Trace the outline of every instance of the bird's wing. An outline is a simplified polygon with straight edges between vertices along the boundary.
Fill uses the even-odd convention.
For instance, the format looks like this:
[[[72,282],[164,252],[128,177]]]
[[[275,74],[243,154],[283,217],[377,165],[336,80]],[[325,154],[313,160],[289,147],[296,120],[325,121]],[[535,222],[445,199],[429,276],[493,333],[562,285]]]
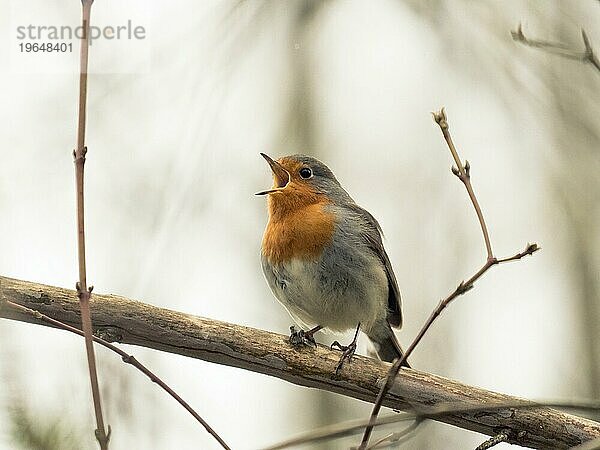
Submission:
[[[400,328],[402,324],[401,297],[397,281],[392,267],[391,262],[383,245],[381,228],[377,220],[366,210],[354,203],[350,203],[345,206],[357,214],[366,221],[367,225],[363,231],[362,236],[367,242],[370,248],[377,254],[384,265],[388,281],[388,321],[392,326]]]

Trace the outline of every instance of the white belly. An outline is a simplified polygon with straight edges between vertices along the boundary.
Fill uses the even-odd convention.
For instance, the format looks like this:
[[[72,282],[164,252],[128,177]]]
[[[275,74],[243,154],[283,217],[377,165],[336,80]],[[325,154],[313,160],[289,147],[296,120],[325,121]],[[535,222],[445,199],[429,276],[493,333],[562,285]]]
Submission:
[[[329,270],[317,261],[293,259],[276,267],[269,264],[263,259],[263,270],[273,293],[299,325],[305,329],[320,325],[333,331],[344,331],[355,328],[360,321],[362,330],[369,331],[374,323],[386,318],[387,310],[388,281],[383,268],[380,264],[371,264],[355,270],[346,267],[342,264]]]

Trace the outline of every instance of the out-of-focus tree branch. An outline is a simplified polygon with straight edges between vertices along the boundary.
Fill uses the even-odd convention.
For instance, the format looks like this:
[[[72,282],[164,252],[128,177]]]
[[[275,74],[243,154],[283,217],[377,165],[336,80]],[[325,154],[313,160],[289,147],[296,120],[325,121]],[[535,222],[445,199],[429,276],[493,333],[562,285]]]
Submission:
[[[562,44],[543,40],[527,38],[522,30],[522,26],[520,23],[516,31],[511,31],[511,35],[514,40],[528,46],[540,49],[545,51],[565,58],[579,61],[591,64],[600,74],[600,61],[595,53],[585,30],[581,30],[582,39],[584,46],[583,51],[574,50]]]
[[[92,299],[92,310],[95,333],[105,339],[146,347],[249,370],[277,377],[295,384],[322,389],[373,403],[389,371],[389,364],[358,356],[336,376],[334,371],[340,356],[323,346],[299,350],[290,347],[286,336],[164,309],[118,296],[96,294]],[[499,410],[492,408],[484,411],[452,413],[436,419],[459,427],[493,436],[497,435],[499,429],[511,431],[509,442],[524,446],[540,448],[567,448],[600,437],[600,424],[592,421],[544,407],[533,409],[508,408]],[[442,377],[413,370],[401,370],[384,401],[384,405],[396,409],[425,412],[438,404],[456,403],[457,408],[502,402],[519,402],[516,398],[465,385]],[[73,291],[29,282],[0,277],[0,299],[20,304],[75,327],[80,327],[79,307]],[[40,323],[34,316],[11,309],[0,301],[0,317],[33,323]]]

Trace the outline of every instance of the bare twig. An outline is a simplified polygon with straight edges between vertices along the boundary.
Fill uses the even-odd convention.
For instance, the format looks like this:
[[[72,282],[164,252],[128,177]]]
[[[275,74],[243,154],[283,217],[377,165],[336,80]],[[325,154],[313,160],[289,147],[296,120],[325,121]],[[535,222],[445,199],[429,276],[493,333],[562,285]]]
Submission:
[[[395,433],[389,433],[369,446],[366,450],[371,450],[376,448],[380,448],[385,445],[389,445],[390,441],[394,438]],[[351,450],[355,450],[355,447],[352,447]],[[407,428],[409,428],[414,424],[412,424]]]
[[[87,149],[85,145],[86,115],[88,63],[90,17],[93,0],[82,0],[82,23],[83,37],[81,41],[80,60],[80,76],[77,135],[77,146],[73,153],[76,172],[78,257],[79,279],[76,285],[81,310],[82,328],[84,334],[89,373],[91,385],[94,409],[97,427],[95,434],[102,450],[107,450],[110,436],[110,426],[106,432],[102,412],[100,391],[99,387],[92,335],[92,325],[89,304],[93,286],[88,287],[86,275],[85,238],[84,207],[84,167]]]
[[[487,450],[500,443],[507,441],[509,437],[509,431],[503,431],[492,437],[480,444],[475,450]]]
[[[470,178],[470,165],[468,161],[463,165],[451,137],[444,109],[443,107],[439,113],[433,113],[434,119],[439,126],[442,132],[452,156],[456,165],[451,168],[453,174],[457,176],[464,185],[475,210],[480,224],[487,252],[488,259],[493,259],[493,253],[488,230],[483,215],[481,208],[473,190]]]
[[[148,377],[153,382],[157,384],[189,412],[206,430],[210,434],[215,438],[224,449],[230,450],[230,448],[224,441],[196,411],[181,397],[160,378],[149,369],[141,363],[132,355],[125,352],[118,347],[96,336],[92,336],[94,341],[114,352],[121,356],[122,360],[126,363],[132,365]],[[5,304],[10,307],[28,314],[37,319],[48,323],[54,326],[78,335],[85,336],[81,330],[51,318],[35,310],[7,300],[3,300]]]
[[[111,341],[142,346],[220,364],[236,367],[271,376],[302,386],[321,389],[364,401],[374,402],[389,372],[390,364],[366,357],[354,356],[350,370],[344,370],[336,377],[335,368],[339,360],[339,354],[322,345],[298,350],[289,345],[288,336],[200,317],[160,308],[116,295],[104,295],[95,292],[91,302],[96,333]],[[467,385],[436,375],[404,368],[398,375],[384,400],[384,406],[398,410],[422,411],[427,414],[435,405],[452,405],[453,410],[478,408],[477,412],[462,412],[448,413],[430,418],[469,430],[494,437],[500,428],[513,430],[509,442],[528,447],[564,449],[600,437],[600,424],[588,419],[575,416],[542,406],[496,409],[493,405],[513,403],[520,406],[524,400]],[[2,293],[5,299],[38,311],[61,322],[79,328],[81,324],[80,311],[72,290],[1,277]],[[0,317],[48,326],[31,315],[5,307],[0,302]],[[361,432],[369,421],[364,420],[360,428]]]
[[[423,422],[423,419],[417,417],[410,425],[403,430],[395,433],[391,433],[369,446],[367,450],[370,450],[380,448],[391,445],[398,445],[404,442],[412,437],[414,432],[416,431]]]
[[[385,445],[389,445],[389,443],[393,438],[395,434],[396,433],[389,433],[369,446],[366,450],[371,450],[375,448],[380,448],[380,447]],[[351,450],[355,450],[357,448],[355,447],[351,447]],[[409,427],[413,425],[411,423],[411,425]]]
[[[600,61],[595,54],[588,36],[584,29],[581,30],[582,39],[584,46],[583,51],[574,50],[563,44],[554,42],[528,38],[524,35],[521,24],[519,24],[517,30],[511,32],[511,36],[515,41],[531,47],[540,49],[549,53],[557,55],[569,59],[591,64],[600,74]]]
[[[375,421],[383,403],[384,399],[401,367],[427,332],[433,323],[442,312],[454,299],[472,289],[475,282],[493,266],[502,263],[518,260],[539,250],[538,244],[528,244],[524,250],[510,257],[498,259],[494,256],[487,228],[481,208],[474,193],[470,180],[470,165],[467,161],[463,164],[453,143],[449,130],[447,119],[444,108],[433,114],[434,119],[440,128],[452,155],[456,166],[452,167],[452,171],[464,185],[467,191],[477,215],[482,230],[487,252],[487,259],[483,266],[465,282],[461,282],[452,293],[438,304],[425,323],[402,357],[397,360],[391,368],[385,384],[381,388],[371,414],[371,421]],[[367,447],[373,428],[370,424],[366,427],[360,447],[363,450]]]
[[[511,414],[513,410],[534,409],[549,407],[582,412],[595,413],[600,412],[600,402],[534,402],[526,400],[515,400],[517,401],[502,402],[474,405],[458,405],[454,403],[441,404],[435,407],[431,407],[426,410],[421,409],[411,412],[400,413],[378,418],[374,424],[375,427],[391,425],[408,421],[419,421],[423,424],[426,419],[439,420],[446,415],[467,413],[475,415],[484,411],[488,413],[492,411],[502,411],[506,414]],[[341,438],[359,433],[369,424],[369,420],[361,419],[356,419],[322,427],[276,444],[267,448],[266,450],[277,450]],[[515,442],[519,442],[526,432],[522,430],[515,433]],[[507,428],[507,432],[511,430]]]

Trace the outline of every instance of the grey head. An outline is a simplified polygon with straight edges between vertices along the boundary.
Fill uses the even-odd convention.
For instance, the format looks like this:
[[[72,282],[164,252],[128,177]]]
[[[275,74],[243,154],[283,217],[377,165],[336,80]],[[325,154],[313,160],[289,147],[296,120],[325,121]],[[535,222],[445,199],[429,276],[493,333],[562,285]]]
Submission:
[[[324,163],[313,157],[301,154],[296,154],[283,157],[275,161],[266,154],[262,153],[261,154],[269,164],[273,172],[274,184],[272,189],[259,192],[255,195],[263,195],[285,190],[289,184],[293,184],[306,187],[315,194],[327,196],[333,203],[354,203],[352,199],[349,195],[342,187],[333,173]]]

